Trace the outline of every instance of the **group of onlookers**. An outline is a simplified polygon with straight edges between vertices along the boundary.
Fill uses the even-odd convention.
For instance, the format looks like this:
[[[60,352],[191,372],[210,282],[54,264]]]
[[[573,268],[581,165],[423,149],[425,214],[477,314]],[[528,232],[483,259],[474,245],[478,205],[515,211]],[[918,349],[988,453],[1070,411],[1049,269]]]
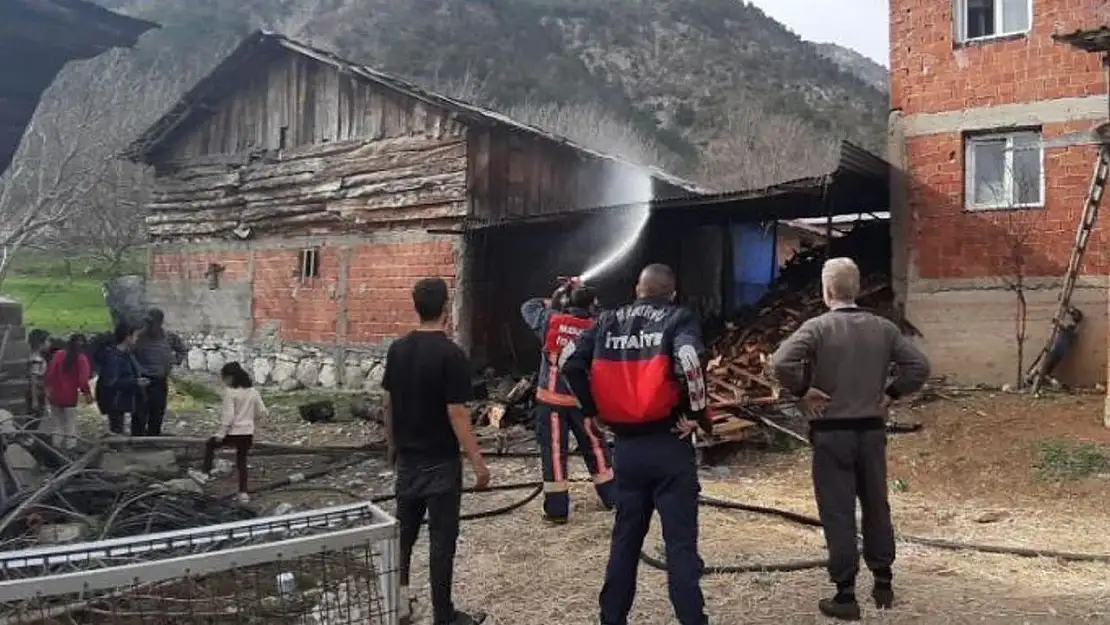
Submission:
[[[97,335],[91,345],[84,334],[72,333],[60,348],[47,332],[33,329],[28,338],[31,350],[29,406],[32,416],[39,419],[39,430],[50,435],[55,446],[72,449],[77,443],[77,408],[80,402],[94,403],[91,382],[95,375],[95,405],[107,419],[109,432],[123,435],[125,419],[130,416],[130,435],[135,436],[157,436],[161,434],[168,398],[168,379],[171,369],[185,357],[185,348],[177,337],[165,331],[163,311],[152,309],[140,325],[120,324],[111,335]]]

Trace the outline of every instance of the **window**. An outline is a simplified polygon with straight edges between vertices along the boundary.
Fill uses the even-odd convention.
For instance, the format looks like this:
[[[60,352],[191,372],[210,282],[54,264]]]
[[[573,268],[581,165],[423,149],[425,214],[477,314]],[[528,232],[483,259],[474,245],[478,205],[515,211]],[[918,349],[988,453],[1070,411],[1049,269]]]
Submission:
[[[954,0],[956,7],[956,28],[957,39],[963,42],[996,37],[1026,33],[1030,30],[1032,18],[1032,0]]]
[[[298,261],[298,277],[303,281],[319,277],[320,267],[319,248],[303,249],[299,254]]]
[[[965,155],[965,201],[967,208],[974,210],[1024,208],[1044,206],[1044,194],[1043,145],[1040,131],[1020,131],[1005,133],[969,136],[966,140]]]

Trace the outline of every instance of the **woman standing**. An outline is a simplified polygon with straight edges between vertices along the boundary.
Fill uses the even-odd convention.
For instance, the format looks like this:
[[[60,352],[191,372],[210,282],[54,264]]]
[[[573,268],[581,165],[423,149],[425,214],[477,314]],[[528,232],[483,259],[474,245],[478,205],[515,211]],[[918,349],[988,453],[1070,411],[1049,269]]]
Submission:
[[[146,420],[142,417],[146,405],[140,400],[143,389],[147,382],[144,378],[140,377],[138,365],[131,353],[137,341],[137,331],[125,324],[121,324],[116,327],[114,334],[114,345],[101,351],[98,360],[99,373],[96,386],[96,398],[98,407],[101,413],[107,416],[110,431],[115,434],[123,434],[124,414],[130,413],[132,422],[131,432],[133,436],[143,436]]]
[[[87,402],[91,399],[89,385],[91,370],[90,361],[83,352],[86,344],[85,336],[76,333],[70,336],[65,348],[54,354],[45,372],[44,383],[49,406],[49,418],[44,431],[51,435],[52,446],[63,449],[73,449],[77,443],[77,406],[80,397],[84,397]]]

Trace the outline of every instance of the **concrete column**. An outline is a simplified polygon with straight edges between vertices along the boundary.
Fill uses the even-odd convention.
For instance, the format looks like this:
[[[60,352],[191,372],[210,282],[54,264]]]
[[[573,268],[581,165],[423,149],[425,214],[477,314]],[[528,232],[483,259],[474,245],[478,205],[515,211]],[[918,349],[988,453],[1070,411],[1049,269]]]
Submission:
[[[336,338],[334,357],[336,364],[337,377],[340,386],[346,387],[349,383],[346,379],[346,357],[349,327],[348,301],[350,266],[353,253],[351,246],[343,246],[340,250],[339,256],[338,279],[336,298],[337,305]]]
[[[473,346],[472,309],[470,275],[473,267],[472,248],[469,234],[465,234],[456,238],[454,243],[457,257],[455,284],[454,292],[451,303],[451,318],[455,340],[469,356]]]
[[[892,240],[892,255],[891,276],[896,308],[903,313],[908,293],[910,269],[911,219],[908,194],[908,177],[906,171],[905,125],[902,111],[892,110],[888,120],[887,159],[891,166],[890,179],[890,228]]]

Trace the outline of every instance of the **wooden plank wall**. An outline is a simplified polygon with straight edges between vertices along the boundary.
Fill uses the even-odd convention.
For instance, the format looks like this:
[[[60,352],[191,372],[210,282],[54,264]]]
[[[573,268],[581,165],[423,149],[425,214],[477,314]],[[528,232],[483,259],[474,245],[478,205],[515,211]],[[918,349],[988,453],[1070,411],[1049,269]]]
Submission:
[[[286,52],[279,59],[264,66],[220,102],[218,108],[173,144],[161,159],[184,160],[205,156],[292,148],[309,145],[358,139],[380,139],[421,134],[436,136],[458,132],[460,127],[446,112],[383,88],[351,74],[342,73],[334,67],[292,52]]]
[[[378,226],[414,221],[432,221],[465,216],[467,211],[467,150],[465,138],[450,135],[437,137],[415,136],[376,140],[351,140],[282,151],[278,156],[252,162],[237,162],[224,158],[196,158],[158,177],[147,222],[153,240],[197,240],[228,237],[239,225],[252,228],[252,237],[293,234],[326,234],[362,231]]]
[[[468,133],[472,153],[469,178],[473,215],[480,219],[503,219],[522,216],[534,216],[610,206],[644,199],[644,192],[650,198],[652,181],[641,171],[618,162],[592,156],[573,148],[511,129],[475,127]]]

